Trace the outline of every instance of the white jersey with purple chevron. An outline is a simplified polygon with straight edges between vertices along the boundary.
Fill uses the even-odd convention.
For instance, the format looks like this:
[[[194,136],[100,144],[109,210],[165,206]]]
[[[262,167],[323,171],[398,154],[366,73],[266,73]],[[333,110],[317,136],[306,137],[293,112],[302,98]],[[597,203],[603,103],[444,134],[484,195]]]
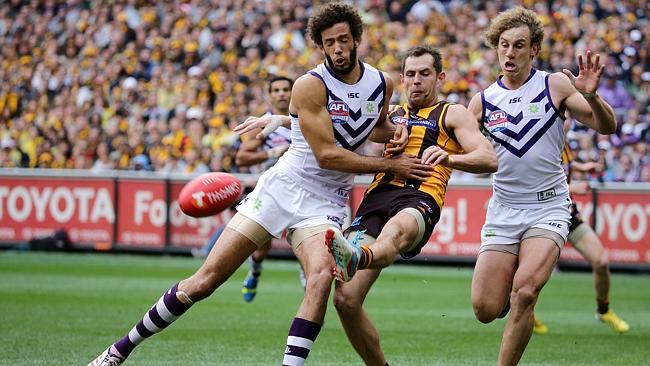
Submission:
[[[366,140],[372,130],[377,123],[383,107],[386,91],[386,84],[383,74],[375,68],[365,63],[360,62],[361,70],[361,76],[355,84],[347,84],[326,65],[322,63],[308,73],[319,78],[324,84],[327,94],[327,109],[331,118],[333,131],[337,145],[349,150],[356,152]],[[297,116],[291,115],[291,145],[289,149],[279,160],[273,169],[280,169],[301,185],[337,203],[345,204],[354,179],[355,174],[320,168],[313,153],[301,132]]]
[[[271,150],[272,148],[284,145],[290,144],[291,140],[291,129],[281,126],[280,125],[277,129],[270,133],[264,141],[262,145],[262,150],[265,151]],[[272,158],[268,159],[262,163],[263,170],[266,170],[272,166],[277,162],[278,158]],[[272,115],[272,112],[268,112],[262,117]]]
[[[562,151],[564,146],[563,116],[552,102],[548,83],[549,73],[533,69],[525,83],[516,90],[509,90],[500,79],[481,93],[483,109],[481,121],[496,152],[499,164],[498,170],[494,175],[493,189],[495,198],[505,206],[518,207],[522,205],[539,207],[568,197],[568,188],[561,160]]]

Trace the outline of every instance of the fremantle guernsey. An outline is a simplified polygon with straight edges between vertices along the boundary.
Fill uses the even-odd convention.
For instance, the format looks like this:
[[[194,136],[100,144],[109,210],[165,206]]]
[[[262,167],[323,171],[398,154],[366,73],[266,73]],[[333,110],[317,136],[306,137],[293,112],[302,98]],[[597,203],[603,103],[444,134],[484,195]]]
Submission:
[[[322,80],[327,94],[327,109],[331,118],[332,126],[337,145],[351,151],[356,152],[367,138],[374,127],[377,123],[383,107],[386,93],[386,83],[382,73],[370,65],[360,62],[361,70],[361,76],[355,84],[347,84],[326,65],[322,63],[308,73]],[[320,168],[310,147],[301,132],[297,115],[291,115],[291,144],[289,149],[272,169],[278,169],[289,176],[302,186],[316,194],[339,204],[345,204],[354,179],[355,174]]]
[[[509,90],[500,79],[481,93],[483,107],[481,120],[496,153],[499,165],[498,170],[494,175],[493,191],[495,199],[504,205],[514,207],[525,205],[531,207],[538,207],[568,199],[568,187],[561,159],[565,141],[563,127],[564,117],[552,103],[549,86],[549,73],[533,69],[524,84],[516,90]]]

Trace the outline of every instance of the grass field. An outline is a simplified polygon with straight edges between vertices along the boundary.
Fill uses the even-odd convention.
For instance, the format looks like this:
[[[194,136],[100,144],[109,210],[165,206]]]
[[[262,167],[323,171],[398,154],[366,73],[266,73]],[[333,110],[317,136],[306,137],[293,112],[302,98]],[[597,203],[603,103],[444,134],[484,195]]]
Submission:
[[[201,263],[197,259],[173,257],[94,255],[87,254],[44,254],[0,251],[0,365],[85,365],[112,342],[124,335],[170,285],[193,272]],[[495,365],[504,320],[484,326],[475,320],[470,305],[471,269],[395,265],[384,272],[367,300],[367,308],[375,320],[382,337],[383,346],[391,365]],[[296,262],[269,260],[265,264],[257,298],[249,305],[241,299],[240,286],[245,274],[245,267],[211,297],[195,306],[168,329],[148,340],[135,350],[127,365],[277,365],[281,363],[288,328],[302,297]],[[632,329],[627,335],[618,335],[594,319],[594,302],[590,273],[555,273],[543,292],[536,312],[550,326],[550,333],[543,336],[534,335],[521,362],[525,365],[650,365],[650,276],[614,275],[612,281],[612,301],[614,309],[630,323]],[[334,309],[330,304],[323,329],[308,360],[307,365],[361,365],[360,361],[346,339]]]

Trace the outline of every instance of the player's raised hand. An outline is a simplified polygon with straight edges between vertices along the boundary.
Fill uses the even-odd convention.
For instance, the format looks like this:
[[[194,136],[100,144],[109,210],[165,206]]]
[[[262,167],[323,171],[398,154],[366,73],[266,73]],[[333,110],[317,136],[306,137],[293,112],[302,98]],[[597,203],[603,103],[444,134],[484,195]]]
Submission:
[[[256,117],[250,116],[243,122],[234,128],[232,131],[240,135],[243,135],[247,133],[256,129],[263,129],[256,136],[257,139],[263,140],[280,126],[283,125],[282,116],[275,115]]]
[[[590,50],[587,50],[586,55],[586,65],[582,55],[578,55],[578,60],[579,72],[577,77],[573,75],[571,71],[567,69],[563,69],[563,73],[567,75],[578,92],[584,95],[591,95],[596,92],[600,82],[601,75],[603,74],[605,66],[604,64],[600,65],[600,55],[596,54],[594,59],[592,62],[592,54]]]
[[[397,123],[393,139],[390,140],[384,151],[384,157],[394,156],[402,153],[406,148],[408,141],[408,132],[405,126]]]

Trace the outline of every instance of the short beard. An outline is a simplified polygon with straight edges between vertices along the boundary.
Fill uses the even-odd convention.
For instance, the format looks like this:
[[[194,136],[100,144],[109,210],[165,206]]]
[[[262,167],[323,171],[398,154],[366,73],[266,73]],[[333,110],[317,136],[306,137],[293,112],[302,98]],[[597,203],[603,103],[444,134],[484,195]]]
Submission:
[[[333,61],[327,53],[325,53],[326,60],[329,66],[336,74],[341,75],[347,75],[353,70],[357,63],[357,48],[355,45],[350,52],[350,64],[343,68],[336,67]]]

